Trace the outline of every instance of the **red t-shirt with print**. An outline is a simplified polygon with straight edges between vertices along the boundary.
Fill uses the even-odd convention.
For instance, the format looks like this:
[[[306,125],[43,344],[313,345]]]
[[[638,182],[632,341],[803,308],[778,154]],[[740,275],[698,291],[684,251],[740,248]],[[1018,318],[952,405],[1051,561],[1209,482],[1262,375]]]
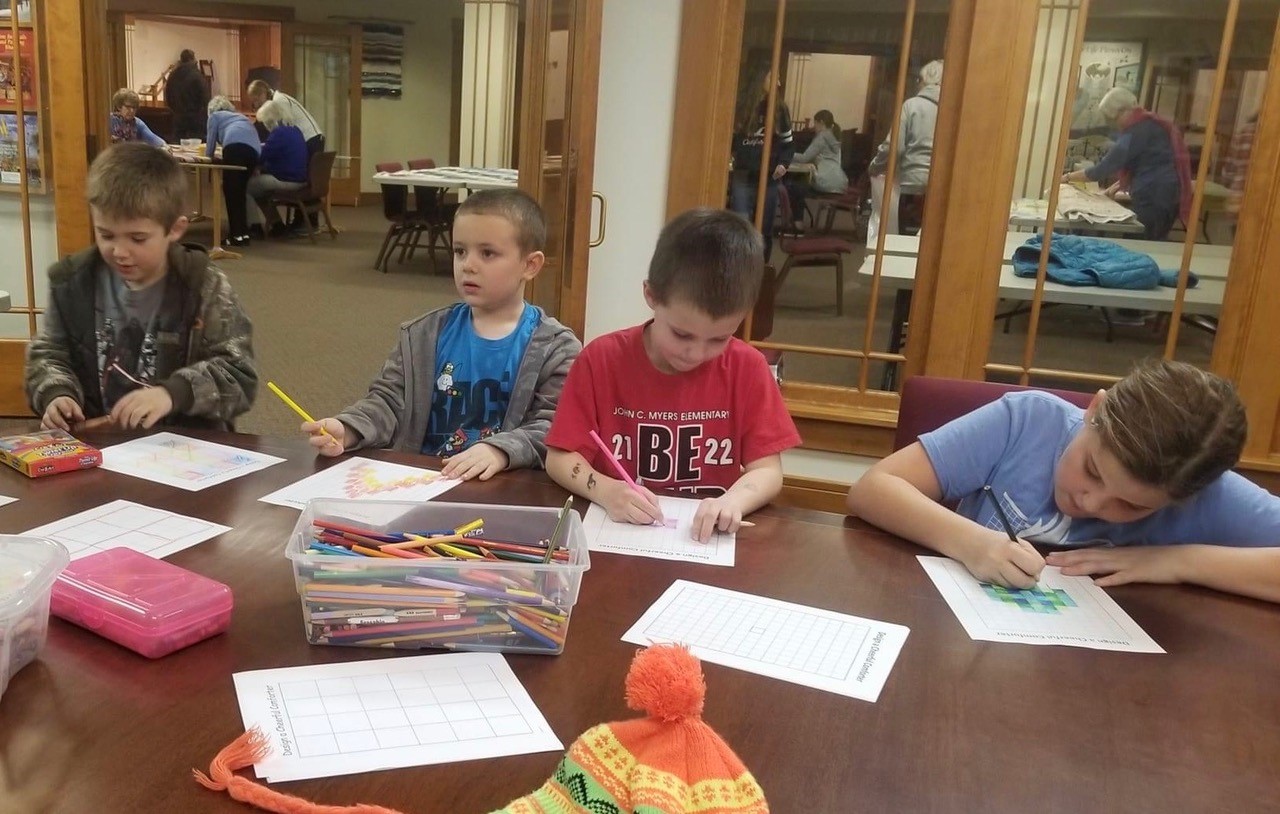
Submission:
[[[686,373],[666,374],[654,367],[643,346],[644,324],[598,337],[587,345],[571,367],[546,442],[548,446],[581,454],[597,471],[614,476],[614,468],[588,435],[593,428],[614,452],[627,472],[650,489],[675,489],[705,496],[721,494],[739,478],[744,465],[798,445],[800,438],[765,359],[759,351],[734,337],[721,355]]]

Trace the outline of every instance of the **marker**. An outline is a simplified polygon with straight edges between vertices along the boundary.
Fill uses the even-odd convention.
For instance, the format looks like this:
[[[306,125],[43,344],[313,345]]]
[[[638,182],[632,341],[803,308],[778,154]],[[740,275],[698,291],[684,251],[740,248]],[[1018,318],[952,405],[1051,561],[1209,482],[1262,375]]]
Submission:
[[[268,389],[281,399],[285,404],[306,421],[312,423],[317,423],[314,418],[305,411],[295,402],[271,381],[267,381],[267,385]],[[336,442],[336,439],[321,425],[320,432]]]
[[[990,485],[984,485],[983,490],[986,496],[990,499],[1001,524],[1011,543],[1017,544],[1021,542],[1014,532],[1010,521],[994,492]],[[1035,575],[1031,574],[1026,574],[1037,581]]]

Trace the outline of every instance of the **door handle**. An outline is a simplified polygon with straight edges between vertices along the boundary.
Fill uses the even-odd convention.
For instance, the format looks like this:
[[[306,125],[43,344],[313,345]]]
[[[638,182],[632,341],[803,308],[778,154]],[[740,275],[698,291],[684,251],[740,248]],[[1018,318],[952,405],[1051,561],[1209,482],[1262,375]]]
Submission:
[[[589,248],[594,248],[599,246],[604,242],[606,233],[607,202],[605,197],[601,193],[592,191],[592,199],[598,199],[600,203],[600,212],[598,238],[588,243]]]

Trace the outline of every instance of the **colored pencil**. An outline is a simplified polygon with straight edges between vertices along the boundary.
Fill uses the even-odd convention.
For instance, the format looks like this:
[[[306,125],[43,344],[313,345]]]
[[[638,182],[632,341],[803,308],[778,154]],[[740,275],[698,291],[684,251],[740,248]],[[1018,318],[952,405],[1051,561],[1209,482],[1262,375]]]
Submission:
[[[296,413],[306,421],[312,423],[317,423],[311,416],[271,381],[267,382],[268,389],[278,397]],[[322,425],[318,428],[322,434],[328,437],[332,440],[337,441]]]

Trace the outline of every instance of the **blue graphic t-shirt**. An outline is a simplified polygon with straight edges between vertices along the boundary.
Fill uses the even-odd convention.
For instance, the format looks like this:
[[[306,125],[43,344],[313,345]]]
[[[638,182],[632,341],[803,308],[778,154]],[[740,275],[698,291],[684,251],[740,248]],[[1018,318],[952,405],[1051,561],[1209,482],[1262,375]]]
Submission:
[[[474,332],[470,306],[459,302],[447,317],[437,340],[431,413],[421,451],[425,454],[446,456],[457,454],[478,441],[498,433],[505,417],[518,368],[539,320],[537,309],[526,305],[516,328],[502,339],[484,339]]]
[[[1134,523],[1114,524],[1090,518],[1071,518],[1060,512],[1054,499],[1054,474],[1062,453],[1084,424],[1084,411],[1050,394],[1031,391],[1010,394],[919,438],[938,478],[944,502],[958,502],[957,512],[989,528],[1004,531],[990,500],[983,497],[983,487],[990,483],[1018,537],[1050,545],[1075,545],[1100,541],[1118,545],[1147,545],[1201,543],[1240,546],[1280,546],[1280,499],[1234,472],[1227,472],[1194,495]]]

